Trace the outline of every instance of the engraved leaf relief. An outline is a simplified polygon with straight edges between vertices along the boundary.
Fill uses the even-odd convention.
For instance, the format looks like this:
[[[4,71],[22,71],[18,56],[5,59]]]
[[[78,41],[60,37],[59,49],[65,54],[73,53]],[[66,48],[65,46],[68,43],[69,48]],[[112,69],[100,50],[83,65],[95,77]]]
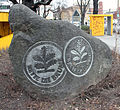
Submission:
[[[93,51],[90,44],[86,39],[81,36],[77,36],[73,38],[68,41],[64,50],[64,57],[63,55],[64,59],[65,65],[68,71],[73,75],[77,77],[81,77],[87,74],[87,73],[90,69],[92,65],[93,61]]]
[[[57,63],[57,60],[55,58],[55,53],[48,53],[47,55],[47,48],[44,46],[42,47],[40,53],[41,51],[41,55],[35,55],[32,57],[34,61],[35,60],[37,63],[33,66],[38,70],[40,70],[36,72],[38,73],[43,73],[50,72],[54,72],[55,70],[56,69],[52,69],[48,68],[50,67]]]
[[[83,46],[80,50],[80,48],[76,50],[76,49],[71,50],[71,52],[74,56],[75,55],[72,60],[76,62],[75,65],[76,65],[87,62],[88,61],[84,58],[87,56],[87,52],[85,52],[85,46]]]
[[[46,88],[48,87],[52,87],[58,84],[62,81],[65,76],[66,72],[64,66],[63,68],[62,55],[62,51],[61,47],[59,47],[56,43],[45,41],[41,41],[31,46],[26,53],[23,59],[23,62],[24,66],[23,70],[27,78],[34,84],[38,86]]]

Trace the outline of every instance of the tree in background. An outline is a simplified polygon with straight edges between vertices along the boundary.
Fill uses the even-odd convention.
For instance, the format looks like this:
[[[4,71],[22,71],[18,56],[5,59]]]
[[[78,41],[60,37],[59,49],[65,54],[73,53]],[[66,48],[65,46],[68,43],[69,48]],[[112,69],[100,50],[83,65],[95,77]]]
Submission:
[[[51,8],[47,9],[46,6],[47,5],[44,5],[44,9],[43,16],[45,19],[47,17],[50,11],[52,11]]]
[[[93,14],[98,14],[98,1],[100,0],[93,0]]]
[[[62,19],[62,15],[61,17],[63,9],[65,9],[67,6],[67,1],[65,0],[56,0],[58,1],[54,4],[55,6],[53,12],[56,14],[54,16],[56,20],[58,18],[60,21]]]
[[[77,0],[78,5],[80,9],[81,15],[81,25],[84,25],[85,14],[87,10],[90,3],[90,0]]]
[[[22,0],[22,4],[26,5],[28,7],[34,11],[36,12],[38,7],[41,5],[45,5],[43,6],[47,5],[51,5],[49,4],[53,1],[51,0],[36,0],[36,3],[35,0]],[[14,4],[18,4],[17,0],[9,0]]]

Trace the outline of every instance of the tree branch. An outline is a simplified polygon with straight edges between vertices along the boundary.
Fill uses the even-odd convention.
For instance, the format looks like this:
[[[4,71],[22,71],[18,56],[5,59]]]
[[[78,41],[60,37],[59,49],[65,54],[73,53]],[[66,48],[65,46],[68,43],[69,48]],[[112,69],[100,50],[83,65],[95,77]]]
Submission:
[[[19,3],[15,0],[10,0],[13,4],[17,4]]]
[[[90,0],[88,0],[88,1],[85,8],[85,13],[87,10],[87,8],[90,2]]]
[[[86,4],[86,0],[84,0],[83,3],[84,6]]]
[[[79,6],[81,12],[82,14],[82,0],[81,1],[81,6],[78,0],[77,1],[77,2]]]
[[[87,10],[87,8],[90,2],[90,0],[84,0],[84,3],[83,0],[77,0],[77,2],[81,12],[81,25],[84,25],[84,22],[85,14]]]
[[[36,8],[40,5],[51,5],[49,4],[53,1],[52,0],[48,0],[47,2],[40,1],[34,4],[35,9]]]

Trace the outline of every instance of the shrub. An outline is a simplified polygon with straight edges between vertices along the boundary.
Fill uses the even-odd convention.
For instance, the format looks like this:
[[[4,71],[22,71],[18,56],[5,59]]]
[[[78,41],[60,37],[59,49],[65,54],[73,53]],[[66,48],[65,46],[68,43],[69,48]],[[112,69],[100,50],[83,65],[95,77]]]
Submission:
[[[89,34],[90,34],[90,30],[89,26],[85,25],[81,25],[81,29],[88,33]]]

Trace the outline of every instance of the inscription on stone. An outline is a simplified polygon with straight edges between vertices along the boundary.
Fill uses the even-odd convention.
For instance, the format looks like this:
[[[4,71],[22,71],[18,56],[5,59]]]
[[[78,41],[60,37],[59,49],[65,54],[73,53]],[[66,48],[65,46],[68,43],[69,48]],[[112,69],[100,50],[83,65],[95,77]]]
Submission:
[[[67,69],[71,74],[77,77],[81,77],[87,74],[91,67],[93,62],[93,52],[92,48],[90,44],[86,39],[81,36],[76,36],[78,37],[75,37],[68,41],[64,50],[64,62]]]
[[[62,59],[62,51],[60,47],[56,44],[52,42],[42,41],[43,42],[39,42],[30,47],[26,53],[23,60],[24,68],[24,72],[27,78],[33,83],[38,86],[43,87],[49,87],[54,86],[59,83],[61,82],[65,75],[65,70],[63,66]]]

